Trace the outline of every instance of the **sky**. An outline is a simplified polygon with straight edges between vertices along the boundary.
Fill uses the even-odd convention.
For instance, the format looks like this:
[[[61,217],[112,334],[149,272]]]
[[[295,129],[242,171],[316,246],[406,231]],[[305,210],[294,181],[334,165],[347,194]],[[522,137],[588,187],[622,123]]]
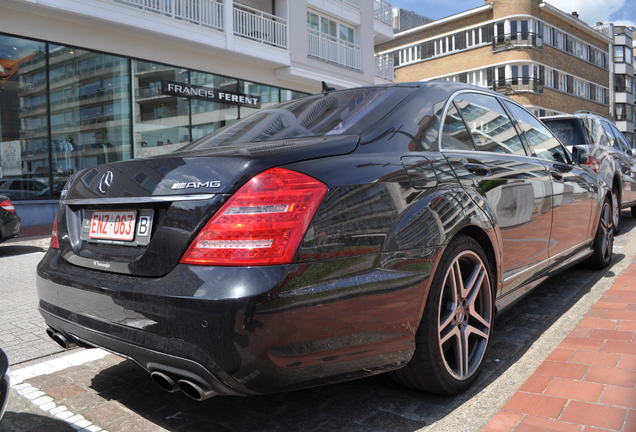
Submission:
[[[547,2],[567,12],[577,11],[582,20],[592,25],[599,21],[605,22],[610,21],[620,25],[636,25],[636,0],[551,0]],[[393,6],[411,10],[433,19],[437,19],[483,5],[484,0],[458,0],[450,1],[428,0],[389,0]]]

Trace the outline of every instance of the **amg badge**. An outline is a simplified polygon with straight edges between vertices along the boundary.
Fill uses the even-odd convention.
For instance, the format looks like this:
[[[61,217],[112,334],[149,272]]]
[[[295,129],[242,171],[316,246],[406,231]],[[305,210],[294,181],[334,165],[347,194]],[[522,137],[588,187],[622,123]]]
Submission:
[[[221,181],[207,181],[205,182],[192,182],[174,183],[171,188],[173,190],[187,189],[210,188],[217,188],[221,187]]]

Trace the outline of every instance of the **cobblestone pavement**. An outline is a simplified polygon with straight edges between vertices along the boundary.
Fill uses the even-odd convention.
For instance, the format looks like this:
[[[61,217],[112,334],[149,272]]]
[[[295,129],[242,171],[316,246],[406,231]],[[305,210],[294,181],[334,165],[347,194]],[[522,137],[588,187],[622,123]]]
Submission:
[[[202,431],[374,431],[408,432],[418,430],[431,431],[475,431],[480,429],[505,403],[550,354],[633,259],[636,254],[636,220],[626,216],[624,232],[617,238],[613,266],[604,272],[591,271],[576,267],[549,280],[507,312],[498,318],[491,351],[482,374],[469,392],[456,397],[440,397],[407,390],[395,384],[386,376],[382,375],[356,381],[290,393],[256,397],[217,397],[198,404],[178,393],[170,394],[158,389],[143,370],[131,362],[112,355],[54,372],[24,379],[24,386],[12,391],[7,415],[0,428],[1,432],[74,431],[61,418],[93,422],[93,432],[104,428],[111,432]],[[53,413],[36,407],[39,403],[47,410],[53,403]]]
[[[0,346],[7,354],[10,364],[15,364],[61,351],[60,347],[49,339],[45,332],[45,326],[37,308],[37,299],[35,285],[35,268],[48,246],[48,237],[39,239],[17,240],[0,244],[0,266],[2,277],[0,285]]]

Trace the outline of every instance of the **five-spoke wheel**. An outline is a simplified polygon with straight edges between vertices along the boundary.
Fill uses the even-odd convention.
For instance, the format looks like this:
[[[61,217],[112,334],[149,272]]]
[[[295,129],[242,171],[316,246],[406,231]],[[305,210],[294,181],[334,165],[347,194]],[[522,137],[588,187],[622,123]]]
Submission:
[[[486,351],[490,334],[492,315],[492,303],[491,286],[487,269],[479,255],[471,250],[465,250],[455,257],[446,273],[439,304],[438,342],[444,364],[448,372],[456,379],[463,380],[473,375],[481,363]]]

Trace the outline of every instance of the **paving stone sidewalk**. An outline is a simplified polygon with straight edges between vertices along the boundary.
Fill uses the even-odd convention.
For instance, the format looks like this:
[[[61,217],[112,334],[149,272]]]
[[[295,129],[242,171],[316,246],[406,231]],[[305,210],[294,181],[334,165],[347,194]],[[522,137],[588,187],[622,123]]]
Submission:
[[[62,351],[60,347],[49,339],[45,332],[46,327],[37,307],[37,295],[35,285],[36,267],[48,247],[49,238],[32,238],[30,239],[20,239],[0,244],[0,270],[2,277],[0,284],[0,337],[0,346],[7,354],[10,364],[14,365],[26,361]]]
[[[636,260],[632,262],[621,274],[616,281],[590,309],[571,332],[508,401],[483,429],[484,432],[573,431],[611,431],[636,432]]]

